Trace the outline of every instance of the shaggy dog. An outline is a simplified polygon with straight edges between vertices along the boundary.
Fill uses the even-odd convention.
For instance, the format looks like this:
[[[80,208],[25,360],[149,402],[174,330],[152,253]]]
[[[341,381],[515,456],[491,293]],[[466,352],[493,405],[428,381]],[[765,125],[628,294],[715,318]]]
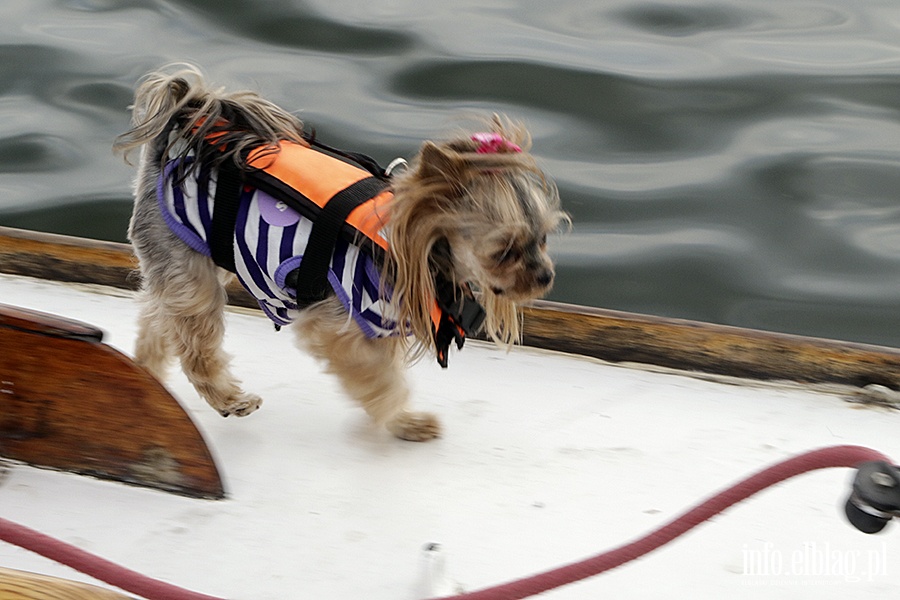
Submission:
[[[301,346],[320,359],[376,422],[403,440],[424,441],[441,435],[439,422],[433,415],[409,410],[405,363],[433,351],[444,367],[450,342],[461,347],[465,334],[481,332],[505,347],[520,339],[519,305],[546,294],[555,273],[546,249],[547,236],[566,218],[559,208],[558,192],[529,155],[530,136],[525,129],[498,115],[486,122],[485,129],[442,142],[426,141],[408,167],[397,174],[386,173],[366,157],[328,149],[306,133],[298,119],[252,92],[227,92],[209,87],[196,67],[185,66],[174,72],[157,71],[146,76],[136,91],[132,129],[116,140],[119,152],[142,148],[129,235],[141,266],[141,308],[135,359],[160,379],[171,356],[177,356],[186,375],[202,397],[223,415],[248,415],[260,406],[261,398],[242,390],[223,351],[225,284],[234,272],[277,326],[291,325]]]

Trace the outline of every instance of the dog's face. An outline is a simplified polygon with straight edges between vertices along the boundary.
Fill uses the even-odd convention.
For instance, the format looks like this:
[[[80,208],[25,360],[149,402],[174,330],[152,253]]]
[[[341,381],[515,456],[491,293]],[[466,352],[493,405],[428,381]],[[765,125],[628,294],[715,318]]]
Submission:
[[[450,231],[448,238],[458,279],[476,284],[484,294],[491,294],[518,303],[541,297],[551,289],[555,273],[553,264],[547,252],[547,235],[557,229],[561,217],[555,190],[545,182],[529,173],[487,173],[470,185],[462,203],[468,210],[459,227]]]
[[[542,172],[528,152],[530,138],[526,130],[497,117],[489,133],[478,133],[441,143],[425,142],[409,170],[393,182],[394,198],[390,211],[391,273],[403,315],[422,347],[427,347],[431,340],[435,271],[440,272],[456,284],[469,284],[480,292],[479,301],[485,309],[484,333],[499,344],[511,344],[519,339],[519,305],[544,295],[552,288],[554,268],[547,251],[547,237],[567,218],[561,210],[557,188]]]

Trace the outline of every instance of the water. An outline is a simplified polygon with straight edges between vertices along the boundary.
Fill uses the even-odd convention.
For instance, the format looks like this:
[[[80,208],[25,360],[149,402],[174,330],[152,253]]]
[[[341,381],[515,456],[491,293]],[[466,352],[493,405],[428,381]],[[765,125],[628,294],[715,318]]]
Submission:
[[[550,241],[560,269],[552,300],[812,335],[900,346],[900,5],[894,0],[845,1],[726,0],[698,2],[483,0],[286,1],[196,0],[3,0],[0,14],[0,224],[123,241],[128,217],[131,170],[109,151],[112,139],[129,125],[127,109],[135,81],[147,71],[172,61],[194,61],[221,85],[255,89],[305,118],[328,143],[369,153],[383,162],[413,152],[421,140],[449,130],[460,115],[501,110],[530,123],[542,164],[556,178],[575,229]]]

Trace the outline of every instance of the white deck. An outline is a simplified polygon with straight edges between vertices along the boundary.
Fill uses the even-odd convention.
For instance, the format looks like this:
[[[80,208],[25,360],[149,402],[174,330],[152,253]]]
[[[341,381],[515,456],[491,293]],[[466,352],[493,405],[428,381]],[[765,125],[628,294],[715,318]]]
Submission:
[[[849,404],[839,395],[773,385],[733,385],[526,349],[506,353],[475,341],[450,357],[449,371],[425,361],[410,370],[418,407],[441,414],[445,438],[425,444],[404,443],[368,426],[365,416],[309,358],[293,349],[289,331],[276,334],[261,315],[231,312],[227,342],[245,385],[266,398],[262,409],[248,418],[221,418],[201,401],[181,374],[174,371],[168,384],[202,430],[219,464],[229,497],[221,502],[194,499],[13,464],[0,480],[0,515],[55,536],[151,576],[209,594],[238,599],[398,600],[423,598],[417,587],[423,544],[436,540],[444,546],[450,574],[470,591],[586,557],[628,541],[664,523],[721,487],[789,455],[829,444],[862,444],[900,460],[900,412]],[[540,596],[551,599],[689,597],[696,598],[886,598],[900,594],[900,527],[891,523],[881,535],[867,536],[850,527],[841,514],[852,472],[845,469],[814,473],[794,479],[739,506],[648,557],[607,574]],[[135,305],[128,293],[0,275],[0,302],[56,313],[103,327],[110,344],[130,354],[135,334]],[[0,565],[89,581],[70,570],[0,542]]]

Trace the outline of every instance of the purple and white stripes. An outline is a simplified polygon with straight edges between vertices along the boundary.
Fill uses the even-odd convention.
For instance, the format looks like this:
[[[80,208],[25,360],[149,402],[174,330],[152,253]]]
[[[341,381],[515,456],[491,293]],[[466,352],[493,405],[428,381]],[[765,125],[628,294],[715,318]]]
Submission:
[[[276,325],[289,325],[299,314],[295,299],[296,292],[285,285],[286,276],[301,263],[313,223],[276,198],[259,190],[245,188],[240,199],[234,242],[236,275],[248,292],[256,298],[264,311]],[[378,270],[371,257],[357,246],[340,238],[335,248],[328,277],[334,291],[350,315],[368,338],[391,336],[396,330],[389,299],[382,298]],[[173,176],[176,166],[170,162],[158,183],[158,198],[163,217],[172,231],[192,249],[208,256],[215,190],[215,175],[201,170],[178,185]]]

